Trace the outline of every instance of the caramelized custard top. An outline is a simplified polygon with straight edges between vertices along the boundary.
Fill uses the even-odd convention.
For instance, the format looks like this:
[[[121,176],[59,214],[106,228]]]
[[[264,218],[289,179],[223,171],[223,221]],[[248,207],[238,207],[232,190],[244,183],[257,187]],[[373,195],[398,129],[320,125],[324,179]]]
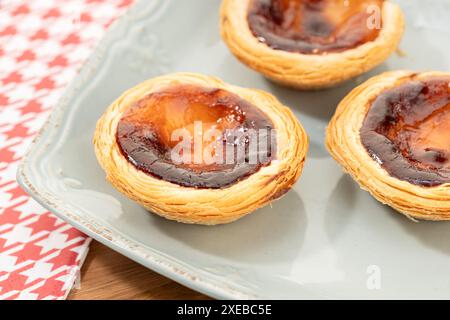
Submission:
[[[381,8],[384,0],[250,0],[248,15],[248,24],[253,34],[261,42],[265,43],[270,47],[274,49],[305,54],[320,54],[336,52],[340,52],[357,47],[378,37],[381,26]]]
[[[152,93],[128,108],[119,121],[116,138],[123,155],[138,169],[157,178],[186,187],[207,188],[221,188],[229,186],[258,171],[260,167],[270,164],[274,154],[275,142],[272,135],[273,123],[262,111],[237,95],[222,89],[201,87],[192,85],[174,85],[158,92]]]
[[[450,78],[442,78],[422,80],[411,80],[394,88],[387,90],[377,97],[370,108],[360,131],[362,142],[369,153],[390,175],[417,185],[428,187],[436,186],[450,182]]]

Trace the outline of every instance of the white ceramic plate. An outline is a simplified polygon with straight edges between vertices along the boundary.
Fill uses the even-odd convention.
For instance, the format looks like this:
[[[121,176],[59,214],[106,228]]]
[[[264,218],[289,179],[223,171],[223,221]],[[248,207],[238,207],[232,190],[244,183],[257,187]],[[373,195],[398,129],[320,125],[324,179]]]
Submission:
[[[111,30],[61,100],[25,158],[18,172],[19,182],[37,201],[60,217],[99,241],[138,262],[187,286],[217,298],[450,298],[450,224],[426,222],[414,223],[377,202],[348,177],[324,150],[324,130],[340,99],[359,82],[382,71],[402,68],[418,70],[430,69],[448,71],[450,66],[449,16],[450,2],[443,0],[422,1],[414,0],[399,1],[407,14],[407,29],[401,48],[407,53],[406,57],[393,56],[384,64],[372,72],[335,89],[317,92],[301,92],[276,86],[238,62],[220,39],[218,29],[219,0],[141,0]],[[311,145],[303,175],[295,187],[281,200],[229,225],[210,227],[185,225],[165,220],[149,213],[117,192],[104,179],[105,174],[96,162],[91,141],[95,123],[107,106],[126,89],[148,78],[171,71],[192,71],[217,76],[233,84],[264,89],[271,92],[292,109],[306,128],[311,140]]]

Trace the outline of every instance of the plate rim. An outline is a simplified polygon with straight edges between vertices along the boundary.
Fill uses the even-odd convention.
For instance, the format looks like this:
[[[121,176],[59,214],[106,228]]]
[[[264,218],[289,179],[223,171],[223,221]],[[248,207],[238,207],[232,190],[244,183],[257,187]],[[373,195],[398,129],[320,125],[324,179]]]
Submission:
[[[78,209],[69,207],[57,194],[47,193],[39,189],[33,181],[33,175],[29,173],[34,164],[29,159],[40,151],[39,146],[43,144],[46,146],[57,143],[58,137],[53,134],[59,126],[58,120],[64,115],[68,108],[70,100],[76,93],[81,85],[90,80],[92,71],[100,69],[103,53],[112,43],[115,34],[121,27],[128,29],[127,20],[131,21],[135,19],[134,14],[138,15],[136,8],[148,2],[144,0],[138,0],[120,17],[113,23],[93,49],[90,55],[83,64],[78,73],[66,87],[63,93],[49,114],[45,122],[31,142],[25,154],[19,162],[16,174],[16,179],[19,185],[36,201],[46,209],[72,226],[86,234],[90,237],[136,262],[187,287],[211,297],[219,299],[256,299],[261,297],[255,293],[250,294],[239,288],[224,281],[213,281],[214,276],[206,271],[196,270],[188,264],[182,262],[173,257],[168,257],[151,247],[145,248],[132,239],[124,237],[116,232],[96,226],[88,219],[76,213]],[[153,7],[157,8],[166,5],[170,1],[158,0],[153,0]],[[42,158],[38,154],[36,159]]]

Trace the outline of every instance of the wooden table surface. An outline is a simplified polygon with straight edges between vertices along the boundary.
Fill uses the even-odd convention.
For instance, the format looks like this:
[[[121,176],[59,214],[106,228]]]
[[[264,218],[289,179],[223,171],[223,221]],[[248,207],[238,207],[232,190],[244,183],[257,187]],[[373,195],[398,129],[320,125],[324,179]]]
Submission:
[[[86,300],[97,299],[207,299],[207,297],[189,289],[142,266],[95,241],[92,241],[88,255],[83,265],[81,272],[81,283],[79,289],[73,289],[68,298],[69,299],[82,299]]]

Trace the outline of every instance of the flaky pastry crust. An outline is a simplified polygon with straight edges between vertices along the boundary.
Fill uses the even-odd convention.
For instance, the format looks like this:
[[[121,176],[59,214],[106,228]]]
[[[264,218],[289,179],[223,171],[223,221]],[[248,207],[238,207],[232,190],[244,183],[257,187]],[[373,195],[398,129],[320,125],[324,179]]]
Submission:
[[[348,173],[360,184],[361,188],[367,190],[379,201],[390,206],[408,217],[426,220],[450,220],[450,184],[444,184],[434,187],[422,187],[393,177],[374,160],[368,153],[361,141],[360,132],[363,122],[373,100],[383,91],[401,84],[414,76],[416,80],[425,79],[434,76],[450,75],[445,73],[437,72],[427,72],[418,74],[408,71],[396,71],[385,73],[370,79],[350,92],[339,105],[327,129],[326,140],[327,148],[335,160],[343,166],[344,170]]]
[[[251,68],[280,84],[300,89],[317,89],[331,87],[368,71],[385,61],[397,48],[404,31],[404,19],[403,14],[399,6],[388,1],[384,1],[381,11],[383,26],[377,38],[360,46],[339,53],[317,54],[307,54],[295,53],[279,50],[275,50],[257,40],[249,28],[247,17],[248,7],[251,0],[223,0],[221,8],[221,17],[220,24],[222,37],[233,54],[242,62]]]
[[[231,222],[279,198],[288,191],[300,176],[305,159],[308,146],[308,139],[304,130],[289,108],[285,107],[272,95],[260,90],[242,88],[227,84],[216,78],[190,73],[179,73],[162,76],[148,80],[125,92],[107,109],[98,122],[94,137],[95,154],[106,175],[107,180],[121,192],[149,210],[169,219],[181,222],[211,225]],[[200,189],[185,187],[156,178],[137,169],[123,156],[116,141],[116,132],[118,123],[125,110],[133,103],[147,95],[169,85],[190,84],[206,87],[225,89],[243,98],[262,110],[272,121],[277,133],[277,157],[267,166],[261,167],[256,173],[228,187],[221,189]]]

